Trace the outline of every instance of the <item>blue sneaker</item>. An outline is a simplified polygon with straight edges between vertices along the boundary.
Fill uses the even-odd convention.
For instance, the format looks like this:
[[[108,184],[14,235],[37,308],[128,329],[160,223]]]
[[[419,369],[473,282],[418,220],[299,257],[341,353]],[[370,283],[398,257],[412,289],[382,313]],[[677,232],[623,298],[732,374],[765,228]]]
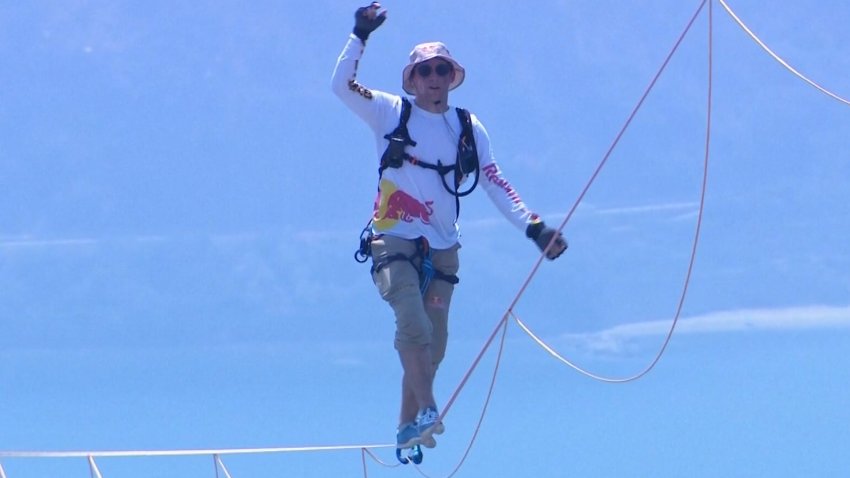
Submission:
[[[417,445],[421,442],[421,436],[414,422],[407,422],[399,426],[397,433],[397,443],[396,448],[399,449],[411,448]]]
[[[436,445],[436,441],[433,436],[435,434],[442,434],[445,429],[444,425],[439,419],[439,414],[435,407],[429,407],[420,411],[416,420],[416,426],[420,439],[421,444],[428,448],[434,448]]]

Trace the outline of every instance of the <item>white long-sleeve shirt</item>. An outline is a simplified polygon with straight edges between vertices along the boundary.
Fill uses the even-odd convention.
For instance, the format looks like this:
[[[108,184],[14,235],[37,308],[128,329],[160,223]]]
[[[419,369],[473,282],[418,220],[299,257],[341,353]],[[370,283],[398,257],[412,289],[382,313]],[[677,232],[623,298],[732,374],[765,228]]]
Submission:
[[[409,239],[425,236],[432,248],[442,249],[449,248],[458,242],[457,205],[455,196],[446,190],[438,173],[405,161],[400,168],[386,168],[382,174],[374,207],[373,232]],[[339,57],[332,78],[332,89],[348,108],[368,124],[374,133],[377,157],[376,169],[389,142],[384,137],[398,126],[402,105],[400,96],[366,88],[356,82],[357,65],[364,52],[364,43],[352,33]],[[417,146],[407,146],[405,150],[412,157],[431,164],[453,165],[456,161],[457,147],[462,128],[454,107],[442,114],[429,112],[417,106],[411,98],[411,113],[407,126],[411,138]],[[508,220],[524,232],[528,224],[539,222],[539,217],[526,207],[519,195],[501,173],[491,151],[489,135],[473,113],[471,118],[480,168],[479,185],[483,187],[492,201]],[[454,180],[454,174],[448,174],[445,181],[451,186]]]

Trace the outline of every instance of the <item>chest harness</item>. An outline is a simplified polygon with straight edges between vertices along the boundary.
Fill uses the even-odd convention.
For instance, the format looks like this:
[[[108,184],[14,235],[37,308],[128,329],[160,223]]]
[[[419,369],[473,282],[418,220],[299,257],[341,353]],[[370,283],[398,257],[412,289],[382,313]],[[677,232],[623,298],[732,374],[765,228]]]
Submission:
[[[440,176],[442,184],[447,192],[454,196],[456,201],[456,217],[459,217],[460,198],[469,195],[479,183],[480,169],[471,118],[469,111],[461,108],[455,108],[462,128],[458,143],[455,164],[444,164],[439,160],[434,164],[422,161],[404,151],[407,146],[416,146],[416,142],[410,137],[407,126],[411,113],[412,106],[408,98],[402,98],[402,109],[397,127],[384,137],[389,143],[381,158],[378,171],[379,183],[384,171],[388,168],[401,168],[406,160],[412,165],[435,171]],[[456,275],[444,274],[433,267],[431,250],[426,239],[422,237],[416,239],[416,251],[412,257],[400,253],[373,261],[371,272],[376,273],[393,261],[406,260],[419,272],[420,284],[420,291],[424,295],[432,279],[441,279],[456,285],[459,281]],[[375,236],[372,231],[372,219],[362,231],[360,238],[360,246],[354,255],[356,262],[365,263],[371,255],[371,243]],[[474,174],[473,183],[468,189],[461,191],[459,185],[468,174]],[[453,172],[451,187],[446,177]]]

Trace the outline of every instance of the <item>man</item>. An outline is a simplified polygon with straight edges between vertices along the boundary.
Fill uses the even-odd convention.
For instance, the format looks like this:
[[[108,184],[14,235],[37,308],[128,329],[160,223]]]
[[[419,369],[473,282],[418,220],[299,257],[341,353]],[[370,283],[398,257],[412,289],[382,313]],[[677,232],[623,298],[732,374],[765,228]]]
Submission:
[[[413,100],[364,87],[356,81],[357,68],[370,34],[386,20],[386,11],[380,12],[380,4],[374,3],[355,12],[355,27],[338,59],[332,79],[332,90],[348,107],[374,131],[380,164],[378,194],[363,256],[373,256],[373,279],[382,297],[393,309],[396,321],[395,345],[403,368],[401,412],[397,436],[397,449],[437,445],[433,435],[444,431],[433,393],[434,376],[446,350],[448,311],[458,269],[458,220],[461,196],[471,191],[460,188],[474,172],[475,180],[483,173],[480,183],[498,209],[540,247],[549,259],[556,259],[568,246],[559,232],[549,227],[523,203],[518,194],[503,176],[491,153],[488,134],[476,117],[462,114],[449,107],[448,93],[463,83],[466,70],[452,56],[444,44],[433,42],[417,45],[410,54],[410,62],[402,71],[402,88]]]

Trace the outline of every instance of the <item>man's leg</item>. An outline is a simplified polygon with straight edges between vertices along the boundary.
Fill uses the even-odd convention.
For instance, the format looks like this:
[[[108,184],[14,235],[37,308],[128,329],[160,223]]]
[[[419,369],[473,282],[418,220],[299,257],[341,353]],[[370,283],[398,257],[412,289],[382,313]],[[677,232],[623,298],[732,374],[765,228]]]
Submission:
[[[398,350],[403,370],[402,387],[402,402],[400,424],[414,421],[419,410],[429,407],[434,407],[436,402],[433,393],[433,387],[434,369],[430,345],[424,346],[411,346]]]
[[[445,355],[448,337],[448,315],[454,284],[440,278],[433,278],[423,300],[424,306],[432,326],[430,385],[432,390],[436,372]],[[428,447],[432,447],[437,444],[432,435],[443,433],[444,427],[438,416],[436,405],[432,406],[420,407],[420,410],[431,408],[430,416],[418,422],[423,444]],[[443,274],[454,275],[458,272],[458,254],[459,244],[445,250],[434,250],[432,258],[434,268]]]
[[[425,310],[432,324],[433,331],[432,336],[432,357],[434,364],[434,374],[445,355],[448,337],[448,319],[451,300],[455,284],[439,279],[433,279],[423,299]],[[461,246],[458,244],[446,250],[435,250],[432,259],[434,268],[444,274],[449,275],[456,275],[459,269],[458,250]]]
[[[433,385],[437,369],[445,355],[448,336],[448,319],[449,309],[454,288],[454,284],[440,279],[433,279],[423,299],[424,307],[432,326],[432,340],[429,348],[431,364],[429,374],[428,393],[430,397],[429,403],[425,404],[410,400],[406,403],[404,391],[416,385],[411,383],[409,387],[405,382],[403,386],[402,424],[422,409],[436,404],[433,395]],[[461,246],[458,244],[446,250],[434,250],[432,259],[434,268],[447,275],[455,275],[459,269],[458,250]],[[410,397],[415,396],[411,390]],[[406,358],[402,357],[403,365]],[[405,365],[405,371],[410,370]]]
[[[396,317],[395,347],[398,352],[403,370],[402,387],[402,402],[400,416],[401,424],[414,421],[419,410],[434,405],[433,388],[433,360],[431,351],[432,329],[431,321],[425,310],[419,288],[419,274],[408,260],[396,260],[383,265],[380,271],[374,274],[373,278],[383,299],[392,307]],[[416,242],[389,236],[384,236],[372,242],[372,249],[375,262],[380,264],[383,259],[399,254],[411,257],[416,253]]]

